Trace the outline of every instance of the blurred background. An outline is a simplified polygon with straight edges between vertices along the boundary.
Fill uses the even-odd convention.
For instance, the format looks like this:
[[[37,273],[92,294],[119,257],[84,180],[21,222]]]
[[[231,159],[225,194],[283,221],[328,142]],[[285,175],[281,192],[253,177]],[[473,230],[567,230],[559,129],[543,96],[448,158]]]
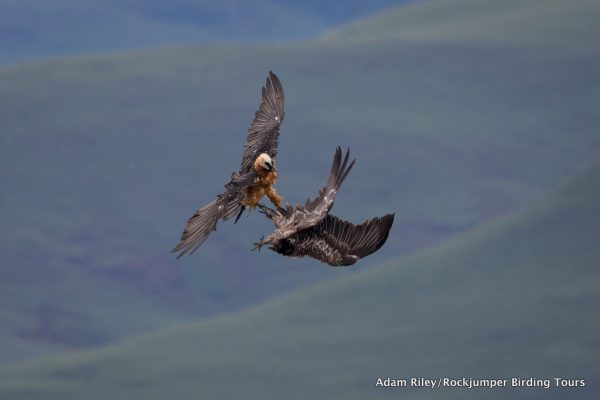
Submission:
[[[0,0],[0,399],[143,399],[468,398],[593,398],[600,395],[598,358],[600,346],[600,86],[600,3],[593,0],[420,0],[332,1],[86,0]],[[280,137],[278,190],[290,203],[302,203],[325,183],[335,146],[349,147],[357,162],[337,198],[333,213],[355,223],[390,212],[397,214],[387,245],[351,268],[332,268],[312,260],[287,259],[269,251],[251,252],[252,244],[273,227],[256,212],[236,224],[222,223],[195,255],[178,260],[170,253],[193,210],[211,201],[238,167],[247,130],[260,101],[260,90],[270,69],[280,77],[286,93],[286,116]],[[377,377],[546,378],[585,379],[586,387],[475,389],[376,388]]]

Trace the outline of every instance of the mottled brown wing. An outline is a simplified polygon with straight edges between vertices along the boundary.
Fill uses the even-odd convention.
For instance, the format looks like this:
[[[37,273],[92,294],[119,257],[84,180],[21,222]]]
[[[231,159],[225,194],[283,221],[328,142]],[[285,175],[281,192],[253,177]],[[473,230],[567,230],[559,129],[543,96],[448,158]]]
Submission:
[[[325,249],[321,249],[320,254],[327,254],[331,255],[331,259],[321,260],[332,265],[350,265],[355,263],[359,259],[367,256],[380,249],[387,240],[394,218],[394,214],[389,214],[382,217],[377,217],[358,225],[342,220],[332,215],[328,215],[316,226],[314,240],[317,245],[323,247],[330,247]]]
[[[237,214],[241,209],[241,204],[246,188],[250,186],[255,176],[254,172],[252,171],[244,175],[233,174],[230,182],[225,185],[225,192],[217,196],[215,200],[203,207],[197,210],[188,220],[181,236],[180,243],[170,252],[179,252],[177,259],[188,253],[193,254],[215,229],[219,220],[228,220]]]
[[[298,229],[304,229],[317,224],[321,220],[326,217],[334,203],[336,195],[345,179],[351,170],[356,160],[349,163],[350,150],[348,148],[345,155],[342,159],[342,149],[338,146],[336,150],[326,186],[322,187],[314,200],[308,199],[304,206],[296,209],[300,214],[304,214],[304,221],[298,225]]]
[[[274,235],[280,237],[288,237],[303,230],[309,229],[315,226],[326,217],[334,202],[338,190],[352,168],[354,164],[355,160],[349,163],[349,159],[350,151],[348,150],[342,159],[342,149],[338,146],[335,152],[334,158],[326,186],[322,187],[318,194],[314,200],[307,199],[304,206],[297,205],[296,207],[292,207],[288,204],[286,209],[281,209],[270,217],[276,228]]]
[[[284,94],[282,85],[279,79],[273,72],[269,71],[265,86],[262,89],[262,101],[260,106],[248,131],[247,140],[243,152],[240,174],[248,173],[253,168],[253,164],[256,158],[262,153],[267,153],[272,159],[276,158],[279,139],[279,134],[280,126],[285,116],[284,107]]]

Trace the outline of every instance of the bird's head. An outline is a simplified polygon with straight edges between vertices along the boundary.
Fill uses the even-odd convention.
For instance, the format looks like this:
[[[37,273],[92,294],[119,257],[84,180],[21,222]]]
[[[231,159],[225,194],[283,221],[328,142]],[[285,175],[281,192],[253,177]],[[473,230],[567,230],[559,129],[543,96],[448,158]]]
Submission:
[[[291,241],[287,238],[283,238],[278,241],[270,246],[270,249],[282,255],[287,256],[291,256],[294,252],[295,248]]]
[[[271,158],[267,153],[261,153],[257,158],[255,161],[254,166],[256,172],[260,172],[264,171],[268,172],[272,170],[273,170],[274,166],[273,160]]]

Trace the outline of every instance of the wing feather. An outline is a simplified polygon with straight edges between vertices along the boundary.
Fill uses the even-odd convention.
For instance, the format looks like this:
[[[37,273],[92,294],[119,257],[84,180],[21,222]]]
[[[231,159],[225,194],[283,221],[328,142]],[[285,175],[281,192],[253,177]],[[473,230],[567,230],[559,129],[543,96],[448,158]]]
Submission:
[[[257,156],[262,153],[268,153],[273,160],[277,154],[280,126],[285,116],[284,107],[284,94],[282,85],[278,77],[270,70],[265,85],[262,89],[262,101],[258,110],[256,111],[254,119],[248,131],[247,140],[243,151],[241,167],[241,173],[247,173],[253,168],[253,164]]]
[[[353,166],[356,160],[349,163],[350,151],[348,148],[345,155],[342,159],[342,149],[338,146],[336,150],[326,186],[320,189],[319,193],[314,200],[307,199],[304,207],[301,211],[305,216],[304,221],[297,228],[302,229],[312,225],[316,225],[321,220],[326,217],[334,203],[336,195]]]
[[[338,146],[335,152],[334,158],[326,186],[320,189],[318,196],[314,200],[308,199],[305,204],[305,209],[310,212],[315,213],[327,213],[333,205],[335,198],[335,196],[352,168],[356,160],[354,160],[348,165],[350,152],[348,148],[343,159],[342,158],[342,149]]]
[[[219,195],[214,201],[199,209],[190,217],[182,234],[180,242],[171,252],[179,252],[178,258],[188,253],[192,253],[207,239],[211,232],[216,230],[217,222],[221,219],[226,220],[238,214],[242,207],[241,203],[246,189],[253,183],[255,176],[253,164],[257,156],[264,152],[275,158],[279,139],[279,128],[284,117],[284,95],[282,85],[278,77],[270,70],[265,85],[262,89],[262,102],[248,131],[247,141],[243,153],[240,174],[233,173],[231,179],[225,187],[225,192]]]
[[[234,173],[229,183],[225,185],[225,192],[217,196],[215,200],[203,207],[197,210],[188,220],[181,237],[180,242],[171,252],[179,252],[177,259],[188,253],[193,254],[204,242],[212,232],[216,230],[216,225],[219,220],[227,220],[238,214],[242,206],[241,202],[244,196],[245,191],[252,183],[256,173],[252,171],[247,174],[239,175]]]
[[[342,261],[342,265],[348,265],[352,264],[357,260],[367,256],[380,249],[387,240],[394,218],[394,214],[389,214],[382,217],[377,217],[358,225],[342,220],[332,215],[328,215],[315,227],[317,240],[323,238],[327,244],[331,249],[326,253],[339,254],[347,264]],[[330,263],[331,260],[322,260]]]
[[[349,163],[350,150],[348,149],[344,157],[342,157],[342,149],[338,146],[336,149],[331,169],[328,178],[326,186],[322,187],[314,200],[307,199],[304,206],[298,205],[294,207],[288,204],[285,211],[285,215],[281,214],[283,218],[272,219],[275,225],[276,230],[272,237],[288,237],[303,230],[312,228],[321,222],[327,216],[329,211],[333,205],[335,197],[343,182],[354,165],[355,160]]]
[[[170,252],[179,252],[177,259],[188,253],[193,254],[198,247],[207,239],[211,232],[216,230],[216,226],[219,219],[218,206],[219,208],[218,198],[207,205],[197,210],[189,219],[181,236],[180,243]]]

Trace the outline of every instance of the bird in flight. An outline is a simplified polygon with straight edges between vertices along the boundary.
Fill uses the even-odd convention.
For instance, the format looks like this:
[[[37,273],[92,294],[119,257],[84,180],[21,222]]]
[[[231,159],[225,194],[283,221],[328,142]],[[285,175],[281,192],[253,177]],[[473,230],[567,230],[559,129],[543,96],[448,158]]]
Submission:
[[[368,220],[358,226],[329,214],[337,193],[346,177],[354,165],[355,160],[348,164],[350,152],[349,148],[342,160],[342,151],[339,146],[336,151],[326,186],[321,189],[318,195],[314,200],[308,199],[304,206],[299,205],[294,208],[288,204],[286,209],[279,207],[275,210],[259,204],[262,212],[274,223],[275,231],[254,245],[256,250],[268,244],[270,249],[285,256],[299,258],[308,256],[333,266],[348,266],[378,250],[386,241],[394,219],[394,213]]]
[[[269,71],[265,86],[262,89],[262,101],[248,130],[247,140],[243,151],[240,171],[232,173],[231,179],[225,186],[225,191],[217,196],[215,200],[196,211],[189,219],[181,236],[180,242],[171,252],[179,252],[178,258],[188,253],[192,253],[207,239],[211,232],[216,230],[218,220],[228,220],[237,214],[236,223],[246,208],[254,209],[263,197],[267,196],[276,207],[280,207],[282,199],[277,193],[273,186],[277,180],[276,161],[280,126],[284,118],[284,94],[281,82],[273,72]]]

